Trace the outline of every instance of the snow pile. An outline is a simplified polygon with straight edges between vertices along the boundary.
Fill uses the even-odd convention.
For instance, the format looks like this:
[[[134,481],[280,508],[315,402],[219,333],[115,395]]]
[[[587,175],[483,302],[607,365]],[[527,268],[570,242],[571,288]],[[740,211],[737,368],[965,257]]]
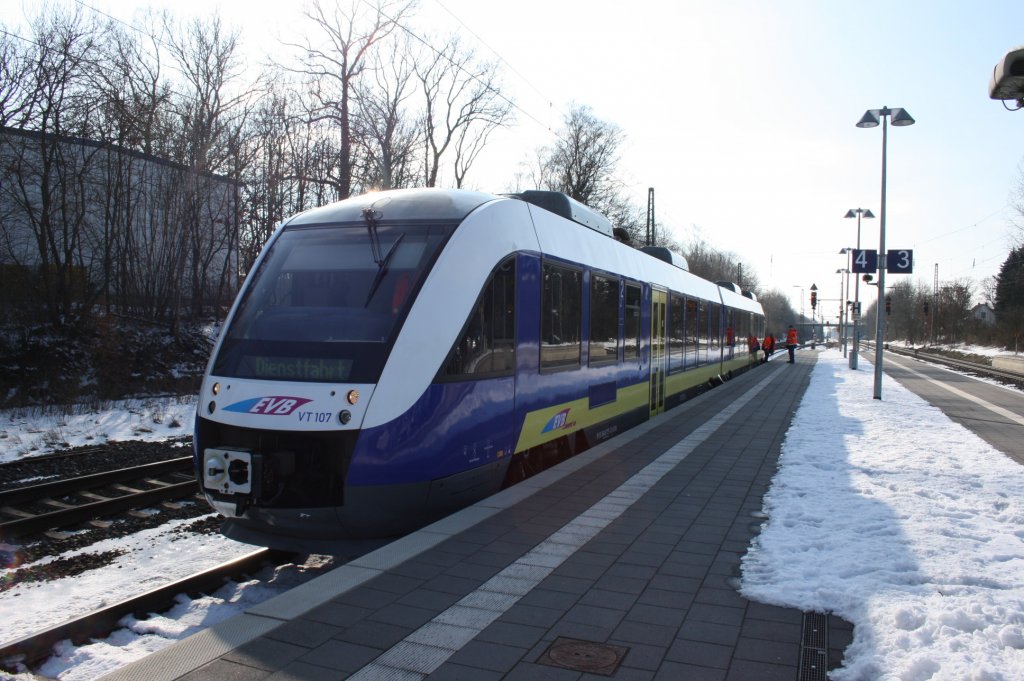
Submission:
[[[783,445],[780,468],[764,501],[769,520],[744,560],[742,592],[749,598],[780,605],[837,614],[854,623],[854,642],[846,652],[844,668],[831,675],[835,680],[888,679],[911,681],[938,679],[986,681],[1024,679],[1024,469],[891,379],[885,377],[882,400],[872,400],[873,371],[851,371],[838,351],[822,352],[809,387]]]

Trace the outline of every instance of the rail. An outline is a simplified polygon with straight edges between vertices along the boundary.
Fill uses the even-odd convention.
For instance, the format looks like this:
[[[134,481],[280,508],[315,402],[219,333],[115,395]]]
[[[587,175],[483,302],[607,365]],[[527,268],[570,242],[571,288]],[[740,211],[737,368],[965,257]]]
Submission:
[[[268,564],[282,564],[294,558],[294,554],[262,548],[241,557],[109,606],[104,607],[85,615],[7,643],[0,646],[0,667],[16,673],[18,665],[30,666],[41,662],[52,655],[52,646],[68,638],[76,645],[86,643],[91,639],[104,637],[116,629],[119,620],[126,615],[134,614],[138,617],[166,610],[174,605],[176,596],[183,593],[208,593],[214,591],[231,578],[253,572]]]
[[[884,351],[896,355],[909,357],[935,364],[965,370],[981,375],[1009,382],[1024,387],[1024,374],[996,368],[984,364],[963,360],[925,351],[908,349],[895,346],[887,345]],[[874,351],[874,344],[862,341],[862,345],[869,347]]]
[[[74,524],[172,499],[188,496],[198,491],[194,477],[189,473],[188,479],[178,482],[159,481],[156,476],[181,476],[192,468],[192,457],[183,457],[171,460],[8,490],[0,492],[0,511],[9,518],[0,522],[0,538],[7,539]],[[15,506],[34,502],[53,507],[55,510],[39,513],[22,510]],[[83,503],[71,504],[54,498],[72,495],[91,500]],[[115,496],[108,496],[92,491],[112,488],[120,492]],[[141,482],[152,489],[137,489],[123,483]]]

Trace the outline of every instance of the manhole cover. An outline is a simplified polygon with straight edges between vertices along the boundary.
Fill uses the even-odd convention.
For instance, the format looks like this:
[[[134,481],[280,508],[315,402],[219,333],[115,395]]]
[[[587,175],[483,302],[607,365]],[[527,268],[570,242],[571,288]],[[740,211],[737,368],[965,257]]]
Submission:
[[[558,637],[538,660],[538,663],[578,671],[610,676],[614,673],[619,664],[630,648],[562,637]]]

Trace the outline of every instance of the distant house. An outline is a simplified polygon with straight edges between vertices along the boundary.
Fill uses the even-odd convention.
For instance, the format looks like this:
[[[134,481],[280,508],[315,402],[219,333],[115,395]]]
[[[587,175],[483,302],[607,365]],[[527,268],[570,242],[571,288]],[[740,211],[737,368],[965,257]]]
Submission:
[[[987,325],[994,325],[996,321],[994,309],[987,303],[983,303],[974,306],[971,311],[972,318],[978,320]]]

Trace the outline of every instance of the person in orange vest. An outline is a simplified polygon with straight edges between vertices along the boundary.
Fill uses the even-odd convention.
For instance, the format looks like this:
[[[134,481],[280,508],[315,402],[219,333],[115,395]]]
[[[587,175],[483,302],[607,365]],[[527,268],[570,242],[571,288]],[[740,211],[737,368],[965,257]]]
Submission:
[[[774,350],[775,344],[775,337],[769,332],[765,337],[762,343],[762,348],[764,352],[762,363],[766,363],[769,359]]]
[[[760,347],[760,345],[754,335],[748,335],[748,347],[750,354],[755,354]]]
[[[797,347],[799,342],[798,338],[798,334],[794,327],[791,324],[787,332],[786,345],[788,351],[789,357],[788,363],[795,363],[795,350]]]

